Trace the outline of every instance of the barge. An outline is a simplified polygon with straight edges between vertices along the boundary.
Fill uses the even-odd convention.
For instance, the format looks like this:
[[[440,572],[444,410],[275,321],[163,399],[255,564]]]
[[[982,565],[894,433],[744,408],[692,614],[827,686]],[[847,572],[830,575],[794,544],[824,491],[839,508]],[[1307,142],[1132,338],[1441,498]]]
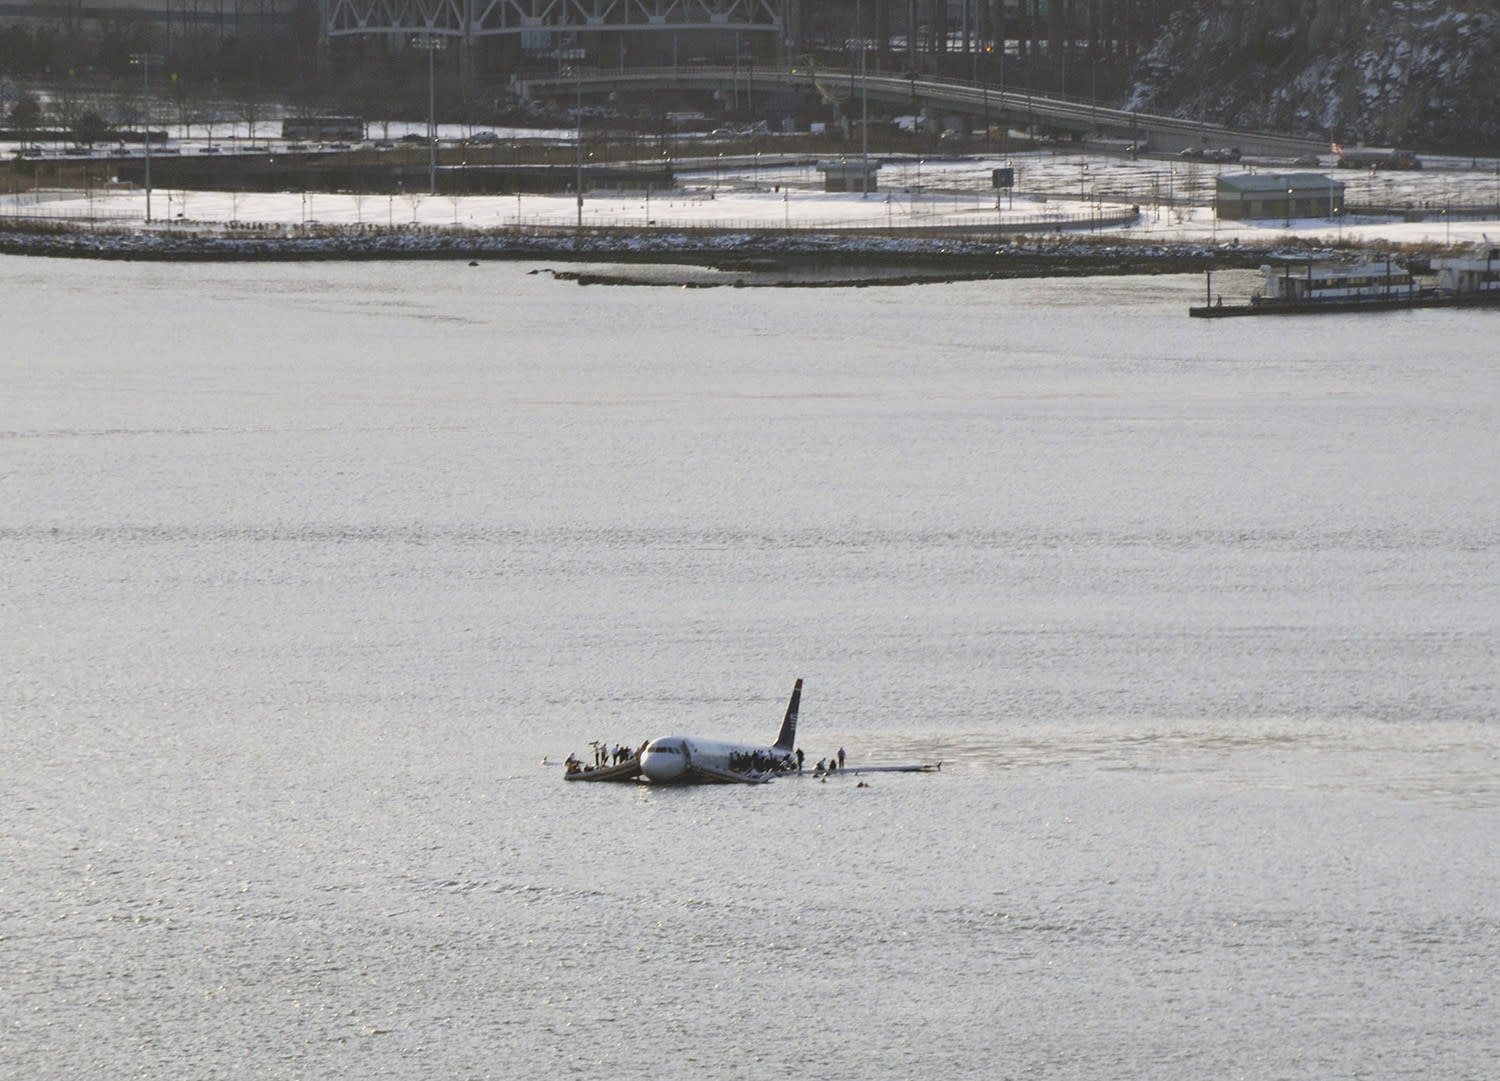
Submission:
[[[1386,311],[1438,307],[1500,306],[1500,249],[1488,246],[1473,256],[1432,259],[1432,267],[1437,275],[1436,284],[1419,282],[1409,270],[1393,263],[1388,257],[1379,261],[1366,260],[1355,264],[1313,263],[1262,266],[1263,288],[1244,304],[1225,304],[1222,296],[1214,298],[1210,274],[1205,304],[1188,308],[1190,316],[1198,318]]]

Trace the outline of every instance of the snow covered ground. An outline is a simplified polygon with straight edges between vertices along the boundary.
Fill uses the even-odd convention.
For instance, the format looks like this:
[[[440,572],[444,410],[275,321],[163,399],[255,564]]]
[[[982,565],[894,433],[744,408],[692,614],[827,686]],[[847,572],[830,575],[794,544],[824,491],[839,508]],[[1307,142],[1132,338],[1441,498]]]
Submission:
[[[1156,242],[1231,242],[1260,248],[1294,238],[1322,243],[1466,245],[1488,235],[1500,237],[1500,161],[1428,158],[1424,171],[1383,173],[1330,171],[1348,185],[1346,199],[1354,212],[1338,218],[1220,222],[1209,207],[1217,173],[1309,171],[1270,161],[1223,165],[1042,150],[1010,155],[984,154],[950,158],[884,157],[876,193],[825,193],[813,158],[787,163],[778,154],[715,153],[673,162],[678,183],[668,192],[588,191],[580,208],[572,194],[504,196],[355,195],[319,192],[254,194],[155,189],[152,195],[152,229],[221,228],[234,221],[284,229],[321,226],[487,230],[569,226],[630,228],[643,231],[693,228],[809,230],[872,229],[898,234],[911,229],[965,227],[979,235],[1003,225],[1009,235],[1100,232],[1123,239]],[[92,191],[46,189],[0,197],[0,222],[11,216],[145,227],[146,193],[111,184]],[[1361,206],[1422,208],[1427,217],[1419,222],[1357,213]],[[998,194],[991,185],[992,170],[1004,166],[1015,169],[1015,191]],[[1098,229],[1097,219],[1128,211],[1138,206],[1140,216],[1130,225]],[[202,153],[205,139],[179,132],[182,153]],[[410,126],[392,125],[389,134],[398,139]],[[244,130],[232,132],[235,144],[249,141]],[[526,132],[527,138],[570,134]],[[496,132],[502,140],[522,133]],[[463,133],[443,128],[444,138]],[[215,142],[228,146],[224,130]]]

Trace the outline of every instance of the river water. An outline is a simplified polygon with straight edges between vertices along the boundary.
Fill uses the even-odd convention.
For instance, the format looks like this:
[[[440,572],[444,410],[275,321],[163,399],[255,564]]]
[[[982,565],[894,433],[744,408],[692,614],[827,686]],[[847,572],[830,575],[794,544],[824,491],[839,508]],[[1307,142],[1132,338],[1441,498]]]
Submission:
[[[1101,1081],[1492,1078],[1500,1067],[1493,978],[1500,965],[1500,468],[1500,313],[1436,311],[1310,319],[1188,320],[1202,282],[1176,277],[798,290],[579,287],[517,264],[141,265],[0,258],[0,573],[6,662],[0,692],[0,1076],[8,1078],[1011,1078]],[[795,676],[806,677],[800,742],[814,760],[844,745],[853,761],[943,760],[942,773],[681,790],[563,784],[556,762],[595,739],[633,743],[671,732],[771,740]]]

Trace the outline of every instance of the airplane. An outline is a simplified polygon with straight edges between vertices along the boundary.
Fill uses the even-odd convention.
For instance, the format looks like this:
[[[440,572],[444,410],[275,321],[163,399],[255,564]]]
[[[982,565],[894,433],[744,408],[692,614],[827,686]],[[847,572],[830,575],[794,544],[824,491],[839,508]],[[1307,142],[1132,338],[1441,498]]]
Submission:
[[[565,781],[636,781],[642,778],[657,784],[694,784],[715,783],[764,784],[778,775],[799,775],[795,741],[803,679],[796,679],[778,736],[771,746],[738,743],[687,736],[667,736],[647,741],[639,754],[620,763],[587,766],[571,756],[565,766]],[[838,775],[880,772],[932,772],[942,769],[940,763],[927,763],[863,765],[837,769]],[[833,770],[814,770],[811,776],[827,778]]]
[[[776,772],[796,771],[795,738],[803,680],[799,677],[795,682],[777,740],[770,746],[737,743],[686,736],[668,736],[649,741],[638,756],[618,765],[586,769],[576,766],[564,774],[566,780],[631,781],[641,777],[658,784],[727,783],[757,784],[769,781]]]
[[[769,747],[711,740],[698,737],[670,736],[649,741],[639,758],[640,774],[655,783],[764,783],[776,772],[796,769],[795,738],[803,680],[799,677],[795,682],[777,740]]]

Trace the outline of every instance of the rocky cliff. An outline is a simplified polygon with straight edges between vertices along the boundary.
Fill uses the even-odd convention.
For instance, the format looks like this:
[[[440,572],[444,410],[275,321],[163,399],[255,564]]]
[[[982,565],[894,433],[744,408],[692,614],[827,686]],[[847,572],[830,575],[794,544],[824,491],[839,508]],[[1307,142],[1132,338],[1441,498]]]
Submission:
[[[1324,137],[1348,144],[1393,145],[1474,153],[1500,151],[1500,0],[1195,0],[1178,13],[1136,70],[1129,107],[1253,128]]]

